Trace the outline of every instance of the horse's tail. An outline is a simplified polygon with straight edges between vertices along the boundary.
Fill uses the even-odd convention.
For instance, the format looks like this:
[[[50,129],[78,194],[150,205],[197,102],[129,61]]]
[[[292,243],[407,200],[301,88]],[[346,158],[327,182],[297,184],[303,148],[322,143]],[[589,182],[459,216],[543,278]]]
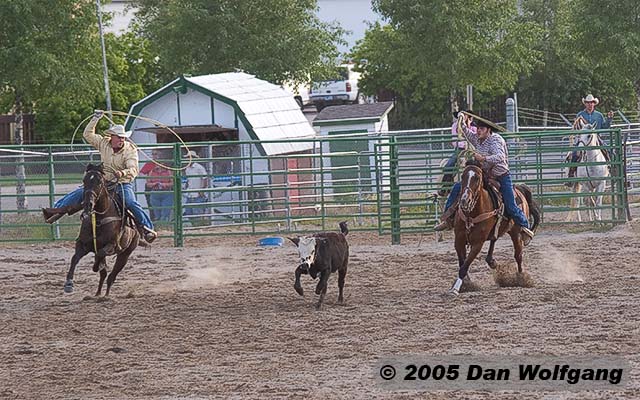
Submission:
[[[533,218],[533,224],[531,228],[532,231],[535,231],[540,224],[541,214],[539,206],[535,200],[533,199],[533,195],[529,187],[524,184],[523,184],[516,186],[523,194],[529,206],[530,213]]]

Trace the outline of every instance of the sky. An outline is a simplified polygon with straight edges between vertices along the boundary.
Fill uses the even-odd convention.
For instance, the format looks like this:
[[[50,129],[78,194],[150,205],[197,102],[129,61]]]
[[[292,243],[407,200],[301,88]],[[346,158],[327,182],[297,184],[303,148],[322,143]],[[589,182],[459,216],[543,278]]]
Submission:
[[[345,52],[351,49],[355,44],[357,40],[364,38],[364,33],[368,26],[367,22],[374,22],[380,20],[380,16],[373,11],[371,5],[371,0],[318,0],[319,8],[318,16],[322,21],[329,22],[338,21],[343,28],[353,32],[345,38],[348,42],[348,46],[340,46],[338,50]]]

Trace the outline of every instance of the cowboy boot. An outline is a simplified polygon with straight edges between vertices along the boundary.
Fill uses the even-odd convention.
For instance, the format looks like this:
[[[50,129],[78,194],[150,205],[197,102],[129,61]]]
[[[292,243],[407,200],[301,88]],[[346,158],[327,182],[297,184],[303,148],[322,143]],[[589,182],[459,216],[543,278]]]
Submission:
[[[143,236],[146,242],[150,244],[157,238],[157,233],[153,230],[147,227],[143,227],[144,234]]]
[[[521,227],[521,231],[520,233],[523,245],[525,247],[529,245],[535,234],[530,229],[525,227]]]
[[[441,217],[441,222],[434,227],[434,231],[443,231],[453,229],[454,225],[455,212],[457,208],[457,204],[453,204],[449,209],[445,211]]]
[[[138,231],[141,239],[143,239],[149,244],[151,244],[157,237],[157,233],[153,230],[143,225],[138,223],[137,221],[133,220]]]
[[[59,219],[67,213],[64,212],[59,212],[59,209],[55,208],[42,208],[43,217],[47,223],[51,224]]]

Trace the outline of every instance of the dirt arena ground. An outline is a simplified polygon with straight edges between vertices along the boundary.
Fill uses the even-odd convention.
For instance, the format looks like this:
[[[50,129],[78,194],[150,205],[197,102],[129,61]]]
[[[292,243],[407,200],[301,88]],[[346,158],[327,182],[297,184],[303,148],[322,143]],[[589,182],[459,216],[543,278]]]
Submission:
[[[136,252],[114,286],[111,297],[104,302],[92,298],[99,277],[91,271],[90,256],[82,260],[77,271],[74,295],[62,295],[62,285],[73,251],[71,242],[0,247],[0,399],[207,399],[211,398],[258,399],[395,399],[399,398],[468,399],[542,399],[640,399],[640,317],[638,307],[640,223],[631,223],[603,233],[546,231],[538,235],[526,252],[526,265],[536,287],[529,288],[498,288],[490,270],[482,260],[472,264],[472,277],[482,288],[453,299],[444,295],[457,271],[451,239],[438,244],[430,237],[404,237],[402,245],[392,246],[389,239],[355,232],[349,235],[352,253],[345,291],[346,305],[337,305],[337,277],[330,279],[327,302],[321,312],[313,309],[315,282],[303,275],[304,298],[293,291],[293,273],[297,257],[291,242],[280,248],[256,247],[257,238],[205,238],[184,248],[172,248],[167,240]],[[631,363],[630,381],[625,390],[601,392],[496,392],[470,391],[442,392],[388,391],[377,384],[375,365],[380,359],[399,354],[422,355],[548,355],[552,356],[611,355],[624,357]],[[499,264],[512,263],[510,241],[500,240],[496,253]]]

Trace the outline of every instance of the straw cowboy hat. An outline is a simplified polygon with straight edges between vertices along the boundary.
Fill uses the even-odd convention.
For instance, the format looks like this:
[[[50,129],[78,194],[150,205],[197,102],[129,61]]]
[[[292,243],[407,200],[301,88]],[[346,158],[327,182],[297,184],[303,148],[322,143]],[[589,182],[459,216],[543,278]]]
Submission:
[[[588,102],[595,102],[595,106],[599,104],[599,99],[595,97],[591,94],[589,94],[584,98],[582,100],[583,104],[585,104]]]
[[[496,132],[505,132],[506,130],[504,127],[500,126],[489,120],[481,117],[472,113],[468,111],[459,111],[462,113],[466,114],[466,115],[474,118],[474,123],[476,127],[487,127]]]
[[[125,131],[125,129],[123,125],[114,125],[109,128],[104,132],[110,135],[113,135],[125,138],[129,138],[133,132],[129,131]]]
[[[185,156],[186,157],[199,158],[198,154],[194,151],[192,150],[188,152]]]

